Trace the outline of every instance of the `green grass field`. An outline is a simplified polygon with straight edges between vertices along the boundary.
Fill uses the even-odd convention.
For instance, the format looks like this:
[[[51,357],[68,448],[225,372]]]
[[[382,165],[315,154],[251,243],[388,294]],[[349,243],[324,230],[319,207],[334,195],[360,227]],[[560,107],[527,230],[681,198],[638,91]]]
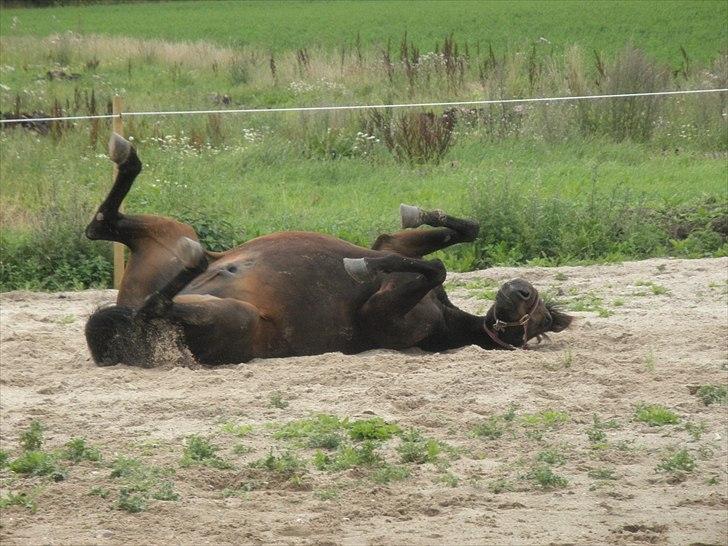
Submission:
[[[136,144],[146,167],[127,202],[127,210],[175,215],[193,223],[207,245],[217,250],[275,230],[300,229],[321,231],[367,245],[381,232],[396,229],[398,203],[411,203],[478,218],[483,228],[477,243],[443,254],[448,267],[459,269],[528,262],[554,264],[639,258],[659,255],[708,256],[728,254],[728,187],[725,164],[728,147],[728,96],[718,93],[704,96],[599,101],[590,103],[493,106],[476,111],[458,111],[450,128],[436,109],[428,123],[417,112],[273,114],[126,119],[125,128]],[[728,86],[728,54],[718,54],[724,35],[715,25],[726,4],[643,2],[617,5],[605,15],[600,3],[419,3],[403,43],[403,27],[383,21],[384,11],[410,9],[406,3],[276,3],[272,4],[183,2],[4,11],[1,19],[0,110],[82,115],[105,112],[113,94],[123,95],[127,110],[258,107],[565,95]],[[80,233],[110,185],[110,164],[104,155],[109,122],[53,125],[45,135],[17,128],[0,132],[0,288],[62,289],[109,284],[109,244],[89,244]],[[473,46],[492,24],[503,40],[492,39],[493,50]],[[43,35],[68,29],[98,34],[110,31],[113,20],[115,36]],[[529,43],[539,20],[551,42]],[[296,25],[297,32],[265,32],[270,23]],[[389,54],[376,45],[381,36],[393,37]],[[238,19],[254,33],[240,41]],[[361,56],[351,40],[358,30],[362,36]],[[457,38],[446,47],[441,39],[451,31]],[[570,27],[559,25],[569,12]]]
[[[612,54],[630,40],[638,47],[661,60],[679,62],[681,45],[697,62],[712,60],[728,43],[725,31],[728,5],[721,0],[685,1],[603,1],[523,0],[519,2],[454,0],[445,2],[407,1],[248,2],[235,0],[215,2],[165,2],[128,5],[123,4],[52,8],[40,10],[4,9],[0,30],[3,36],[30,34],[40,36],[67,31],[172,40],[209,40],[222,45],[247,46],[276,51],[304,48],[338,49],[343,45],[353,46],[358,34],[364,47],[378,49],[390,39],[396,45],[406,31],[423,51],[431,50],[452,32],[459,41],[494,45],[497,50],[522,49],[534,42],[546,43],[558,53],[574,44]]]

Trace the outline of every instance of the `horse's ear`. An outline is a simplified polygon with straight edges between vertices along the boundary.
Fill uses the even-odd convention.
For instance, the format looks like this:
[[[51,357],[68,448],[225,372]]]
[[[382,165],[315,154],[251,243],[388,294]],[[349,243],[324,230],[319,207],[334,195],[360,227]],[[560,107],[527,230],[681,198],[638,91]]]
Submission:
[[[555,309],[549,309],[552,319],[552,323],[550,331],[556,332],[560,332],[567,328],[573,321],[574,317],[565,313],[559,311]]]

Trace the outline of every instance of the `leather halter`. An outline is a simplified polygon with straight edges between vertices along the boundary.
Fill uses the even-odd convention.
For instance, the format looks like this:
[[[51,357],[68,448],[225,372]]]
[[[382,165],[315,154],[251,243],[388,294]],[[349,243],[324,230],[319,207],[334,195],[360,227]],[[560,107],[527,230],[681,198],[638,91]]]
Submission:
[[[531,319],[531,315],[542,301],[540,297],[538,297],[529,311],[517,321],[511,322],[502,321],[497,318],[495,306],[493,309],[493,316],[495,320],[492,331],[484,320],[483,327],[487,335],[499,346],[508,350],[527,349],[528,333],[528,323]],[[497,332],[503,332],[509,327],[516,327],[521,325],[524,329],[523,338],[523,347],[518,347],[504,341],[499,338]]]

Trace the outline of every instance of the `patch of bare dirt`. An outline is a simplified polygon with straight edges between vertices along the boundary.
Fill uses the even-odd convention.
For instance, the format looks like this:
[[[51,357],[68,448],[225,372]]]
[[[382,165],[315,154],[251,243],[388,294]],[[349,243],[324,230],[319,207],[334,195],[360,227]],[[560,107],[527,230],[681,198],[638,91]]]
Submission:
[[[83,336],[84,321],[96,306],[114,300],[113,290],[54,294],[16,292],[0,295],[0,443],[12,458],[19,456],[18,437],[34,419],[45,427],[45,449],[59,449],[69,438],[82,436],[103,453],[103,461],[69,464],[66,481],[22,477],[0,469],[1,494],[23,491],[35,496],[37,512],[16,505],[0,510],[0,541],[4,544],[244,543],[257,544],[676,544],[728,542],[728,457],[726,405],[705,405],[695,393],[696,385],[725,385],[728,381],[728,259],[682,260],[659,259],[608,266],[548,268],[497,268],[447,277],[453,302],[474,313],[488,308],[488,288],[518,275],[569,307],[585,308],[572,328],[530,351],[502,352],[469,347],[442,354],[378,350],[351,357],[340,354],[264,360],[212,369],[167,366],[145,369],[122,366],[99,369],[92,364]],[[376,415],[448,444],[458,456],[443,456],[443,464],[409,464],[409,478],[382,484],[372,480],[370,472],[358,468],[335,473],[317,471],[311,463],[313,450],[298,447],[295,454],[309,464],[300,483],[276,479],[248,463],[287,448],[273,435],[278,425],[322,412],[357,419]],[[121,454],[136,457],[147,465],[170,469],[179,501],[149,501],[144,511],[134,514],[117,508],[119,483],[110,476],[109,462]],[[235,468],[180,465],[185,437],[197,433],[222,447],[218,455]],[[653,427],[633,419],[639,402],[663,404],[680,416],[679,424]],[[568,484],[546,490],[531,478],[543,452],[551,450],[564,458],[549,467]],[[472,429],[492,416],[505,415],[515,403],[515,417],[500,436],[489,439],[474,436]],[[695,461],[694,470],[676,475],[656,469],[661,460],[676,449],[685,449]],[[553,426],[528,426],[523,417],[549,410],[568,416]],[[253,425],[252,432],[240,439],[220,428],[227,421]],[[589,436],[595,414],[602,422],[613,421],[602,442]],[[396,443],[381,448],[388,461],[399,465]],[[109,490],[107,498],[89,494],[94,488]]]

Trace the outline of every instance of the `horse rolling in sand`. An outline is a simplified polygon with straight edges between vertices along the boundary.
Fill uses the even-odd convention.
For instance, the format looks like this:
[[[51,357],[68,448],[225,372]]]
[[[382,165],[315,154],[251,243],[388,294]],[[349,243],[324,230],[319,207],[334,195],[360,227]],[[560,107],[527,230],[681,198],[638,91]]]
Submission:
[[[477,223],[403,204],[400,210],[404,230],[379,236],[370,250],[327,235],[304,232],[282,232],[259,237],[223,253],[204,251],[193,228],[168,217],[122,214],[118,209],[143,167],[132,144],[114,133],[109,144],[110,157],[119,167],[112,189],[85,230],[87,238],[121,242],[132,252],[114,305],[99,308],[89,317],[84,333],[94,361],[101,366],[123,363],[148,366],[162,327],[176,332],[177,343],[187,348],[198,363],[211,365],[244,362],[250,359],[318,354],[335,351],[350,354],[376,348],[402,349],[416,347],[429,351],[442,351],[472,344],[488,349],[513,349],[526,346],[528,339],[565,329],[573,318],[544,303],[535,287],[520,278],[503,284],[486,316],[475,316],[453,306],[442,285],[447,273],[441,261],[422,259],[428,254],[458,243],[473,241],[479,232]],[[412,229],[427,224],[435,229]]]

